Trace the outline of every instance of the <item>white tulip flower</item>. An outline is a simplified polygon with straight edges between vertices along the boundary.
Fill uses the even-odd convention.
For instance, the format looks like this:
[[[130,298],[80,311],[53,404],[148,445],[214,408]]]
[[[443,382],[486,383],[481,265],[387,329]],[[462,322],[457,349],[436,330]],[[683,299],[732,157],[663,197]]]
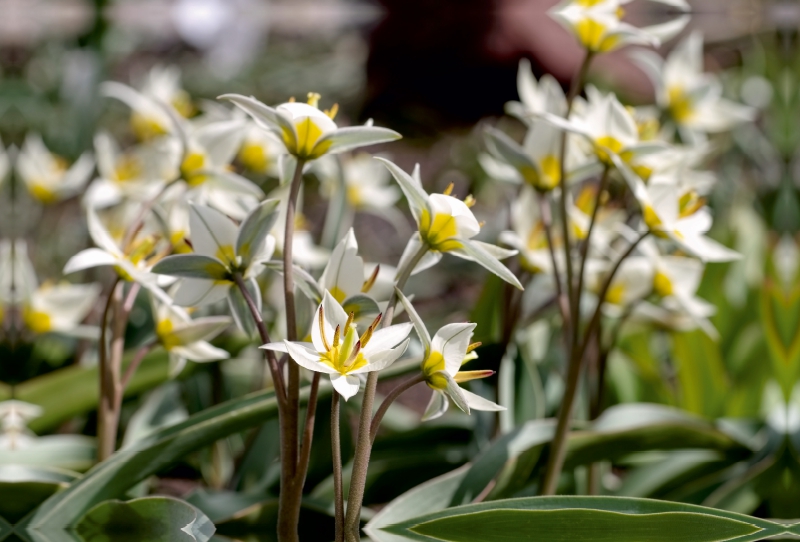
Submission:
[[[387,159],[375,158],[385,164],[394,177],[405,195],[418,226],[418,232],[412,236],[401,258],[398,269],[408,265],[411,258],[421,250],[427,251],[412,272],[416,273],[430,267],[439,261],[445,252],[477,263],[507,282],[518,288],[523,289],[518,280],[498,259],[514,256],[518,252],[508,250],[472,239],[480,232],[481,226],[469,208],[475,201],[470,195],[463,201],[449,195],[450,188],[443,194],[428,194],[423,190],[417,167],[411,176]]]
[[[553,272],[552,263],[546,233],[540,216],[536,193],[532,187],[524,186],[519,195],[511,205],[511,224],[514,230],[501,232],[498,238],[501,242],[519,251],[522,266],[530,272],[552,274]],[[555,252],[558,263],[563,261],[563,252],[559,246]]]
[[[689,20],[689,16],[685,14],[679,16],[665,23],[642,28],[638,28],[622,21],[624,14],[623,6],[633,0],[566,0],[553,8],[550,13],[557,21],[574,34],[583,47],[594,53],[608,52],[630,44],[657,46],[676,35],[685,27]],[[686,12],[689,7],[685,0],[652,0],[660,3],[669,5]]]
[[[50,152],[44,144],[40,136],[36,134],[28,134],[21,150],[16,159],[16,169],[31,195],[40,202],[48,204],[57,202],[76,195],[80,193],[92,174],[94,167],[94,159],[91,153],[83,153],[70,167],[65,159]]]
[[[84,337],[97,337],[97,329],[80,325],[95,305],[99,297],[101,288],[98,284],[54,284],[44,283],[27,298],[22,300],[22,316],[25,326],[34,333],[41,334],[53,332]]]
[[[426,383],[434,392],[423,416],[423,421],[438,418],[446,412],[449,404],[448,397],[465,413],[470,414],[470,410],[487,411],[502,411],[506,408],[462,388],[458,384],[472,380],[484,378],[494,375],[494,371],[488,370],[461,371],[462,365],[478,356],[473,351],[481,343],[469,343],[477,323],[458,323],[445,325],[431,338],[424,324],[411,303],[398,289],[397,295],[408,314],[422,343],[424,351],[421,369]]]
[[[30,421],[43,415],[43,410],[41,406],[12,399],[0,402],[0,449],[9,450],[16,450],[23,449],[31,445],[36,438],[35,434],[26,427]]]
[[[636,51],[632,56],[646,72],[654,84],[658,105],[668,113],[670,120],[678,126],[682,134],[690,143],[697,140],[697,134],[714,133],[728,130],[737,124],[752,121],[755,115],[755,109],[722,98],[722,85],[714,75],[703,71],[703,36],[696,30],[674,48],[665,60],[653,52],[647,51]]]
[[[353,313],[347,314],[340,304],[326,291],[317,312],[317,316],[311,330],[311,343],[283,341],[282,343],[268,343],[260,348],[288,353],[297,364],[312,371],[328,374],[335,390],[346,400],[357,394],[360,388],[361,382],[359,375],[384,369],[398,359],[406,350],[408,343],[407,337],[413,327],[410,323],[394,325],[381,329],[376,329],[381,320],[380,314],[361,336],[358,335]]]
[[[339,128],[333,120],[339,107],[335,106],[329,111],[322,112],[317,106],[320,96],[315,93],[309,93],[308,103],[288,102],[272,108],[251,97],[235,94],[225,94],[218,98],[229,100],[249,114],[263,128],[272,132],[280,138],[289,153],[302,160],[312,160],[326,154],[335,154],[353,150],[364,146],[396,140],[401,138],[400,134],[389,129],[370,126],[358,126]]]

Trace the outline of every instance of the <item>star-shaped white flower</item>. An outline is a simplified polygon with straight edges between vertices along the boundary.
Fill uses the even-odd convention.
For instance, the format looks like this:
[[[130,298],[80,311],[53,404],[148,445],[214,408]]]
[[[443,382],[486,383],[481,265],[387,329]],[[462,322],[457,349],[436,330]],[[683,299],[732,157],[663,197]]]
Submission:
[[[84,153],[70,167],[65,159],[50,152],[47,148],[38,134],[28,134],[21,150],[16,159],[16,169],[31,195],[42,203],[54,203],[76,195],[80,192],[88,181],[94,168],[94,159],[91,153]]]

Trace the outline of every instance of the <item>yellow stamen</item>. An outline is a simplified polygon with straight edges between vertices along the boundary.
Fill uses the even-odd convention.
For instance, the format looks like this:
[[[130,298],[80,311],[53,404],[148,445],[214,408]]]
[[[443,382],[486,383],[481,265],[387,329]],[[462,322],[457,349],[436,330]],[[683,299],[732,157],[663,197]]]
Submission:
[[[473,207],[476,203],[476,199],[474,198],[472,194],[469,194],[464,200],[465,205],[469,208]]]
[[[340,325],[337,325],[337,326],[334,333],[333,344],[333,348],[335,348],[339,346],[341,330]]]
[[[318,323],[320,331],[320,335],[324,346],[327,351],[331,350],[331,347],[327,340],[325,333],[324,318],[324,310],[322,306],[320,306],[318,314]]]
[[[321,96],[319,93],[313,92],[309,92],[307,96],[308,96],[308,98],[307,103],[312,106],[314,107],[318,107],[318,103]]]
[[[480,342],[474,342],[476,343],[471,343],[467,348],[466,353],[468,354],[476,349],[482,345],[482,343]]]
[[[345,325],[345,330],[349,330],[354,320],[354,316],[355,316],[354,312],[350,312],[348,316],[348,318]]]
[[[452,181],[443,192],[443,194],[449,196],[452,194],[454,188],[454,184]]]
[[[380,269],[380,265],[376,265],[375,269],[367,280],[363,283],[361,291],[362,293],[366,293],[372,288],[375,283],[379,273]]]
[[[477,370],[473,371],[459,371],[454,377],[455,382],[460,383],[466,382],[472,380],[481,379],[489,377],[495,374],[495,371],[491,370]]]
[[[323,111],[325,115],[329,117],[331,120],[335,119],[339,109],[338,103],[336,103],[329,109],[327,109]]]

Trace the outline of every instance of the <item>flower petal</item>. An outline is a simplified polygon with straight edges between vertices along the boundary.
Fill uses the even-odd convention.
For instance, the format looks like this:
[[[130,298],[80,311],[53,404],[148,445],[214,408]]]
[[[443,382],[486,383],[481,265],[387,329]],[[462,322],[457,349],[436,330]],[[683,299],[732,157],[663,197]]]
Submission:
[[[101,249],[97,248],[90,248],[84,250],[73,256],[69,259],[64,268],[63,273],[68,274],[84,269],[101,266],[115,265],[118,260],[116,257]]]
[[[236,262],[230,262],[230,258],[232,258],[238,232],[235,224],[225,215],[209,207],[194,204],[190,204],[189,222],[190,226],[190,236],[195,253],[218,259],[223,262],[233,264]]]
[[[447,410],[449,406],[449,402],[444,393],[434,389],[431,398],[422,417],[422,421],[429,421],[441,417]]]
[[[335,154],[350,151],[360,147],[393,141],[403,138],[400,134],[390,129],[370,126],[351,126],[337,129],[320,137],[314,148],[324,148],[323,145],[329,145],[326,150],[326,154]]]
[[[357,394],[360,388],[360,380],[357,376],[343,375],[338,373],[330,375],[331,382],[334,388],[346,401],[350,398]]]
[[[445,362],[445,370],[448,375],[453,376],[459,371],[465,356],[474,330],[477,324],[473,323],[452,323],[444,326],[437,331],[431,342],[431,347],[434,352],[439,352],[443,355]]]

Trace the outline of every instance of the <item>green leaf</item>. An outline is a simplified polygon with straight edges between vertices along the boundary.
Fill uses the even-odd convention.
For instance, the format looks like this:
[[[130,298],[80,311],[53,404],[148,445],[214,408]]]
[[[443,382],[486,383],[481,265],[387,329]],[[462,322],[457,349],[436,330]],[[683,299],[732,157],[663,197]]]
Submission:
[[[242,257],[242,264],[244,268],[248,267],[254,256],[260,251],[266,237],[273,225],[278,215],[277,209],[280,202],[280,199],[267,199],[251,211],[241,224],[237,237],[236,246],[236,255]]]
[[[677,367],[677,374],[681,389],[680,406],[690,412],[711,417],[722,415],[728,396],[730,385],[722,359],[719,344],[697,329],[696,331],[672,334],[674,359]]]
[[[110,458],[91,469],[85,476],[65,490],[48,499],[36,512],[30,522],[30,527],[41,528],[52,526],[75,525],[77,520],[92,507],[105,500],[123,496],[128,489],[147,477],[156,473],[190,452],[201,449],[220,439],[259,425],[277,416],[277,403],[272,392],[261,391],[220,404],[196,414],[182,422],[155,432],[123,450],[118,451]],[[397,376],[418,369],[419,358],[396,363],[380,373],[382,378]],[[330,386],[324,379],[320,385],[320,397],[330,393]],[[301,404],[307,400],[309,386],[300,390]]]
[[[229,277],[229,273],[227,269],[219,260],[200,254],[179,254],[168,256],[156,263],[152,270],[153,273],[187,278],[196,278],[212,280],[221,280]]]
[[[10,464],[0,464],[0,517],[13,524],[17,523],[24,517],[57,491],[66,487],[70,483],[79,477],[78,473],[56,468],[41,466],[35,467]]]
[[[41,406],[44,412],[42,416],[29,422],[29,428],[38,433],[52,430],[71,418],[84,414],[96,408],[99,394],[98,375],[97,367],[70,366],[27,381],[15,387],[15,399]],[[125,391],[125,396],[133,396],[150,389],[170,379],[168,354],[163,351],[158,351],[146,356]],[[130,361],[131,353],[126,360],[126,366]]]
[[[207,542],[216,530],[212,522],[198,509],[184,501],[169,497],[146,497],[125,502],[117,501],[106,501],[95,507],[80,519],[75,529],[85,542],[111,542],[122,541],[139,542],[144,540],[156,542]]]
[[[560,497],[534,497],[491,502],[458,507],[428,514],[385,528],[387,531],[419,541],[474,542],[523,542],[527,541],[570,542],[577,540],[592,542],[693,542],[752,541],[785,532],[785,527],[766,520],[699,506],[663,501],[617,497]]]
[[[21,449],[0,449],[0,465],[19,465],[49,467],[65,469],[82,472],[87,470],[95,463],[96,449],[95,439],[89,436],[65,434],[63,435],[50,435],[37,438],[29,445]]]
[[[406,538],[390,534],[383,530],[384,527],[407,520],[425,513],[429,513],[445,509],[463,480],[470,467],[469,463],[457,469],[428,481],[402,494],[380,510],[365,527],[364,531],[376,542],[407,542]]]

